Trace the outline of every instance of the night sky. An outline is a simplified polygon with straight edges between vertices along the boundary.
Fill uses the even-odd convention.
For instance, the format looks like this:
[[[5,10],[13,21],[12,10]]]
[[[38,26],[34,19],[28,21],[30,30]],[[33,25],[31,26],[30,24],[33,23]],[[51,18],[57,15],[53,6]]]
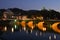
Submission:
[[[43,8],[44,7],[47,9],[53,9],[59,11],[60,11],[60,0],[0,0],[0,9],[3,8],[16,8],[14,7],[26,10],[30,10],[34,9],[35,10],[39,10]]]

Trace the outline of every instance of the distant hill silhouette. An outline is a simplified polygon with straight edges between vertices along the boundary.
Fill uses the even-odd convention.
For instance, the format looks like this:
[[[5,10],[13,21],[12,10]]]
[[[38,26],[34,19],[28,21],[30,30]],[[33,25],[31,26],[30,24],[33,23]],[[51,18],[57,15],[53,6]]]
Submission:
[[[43,10],[27,10],[27,11],[22,9],[16,8],[10,8],[6,9],[0,9],[0,19],[1,17],[3,12],[7,10],[9,10],[13,12],[15,14],[22,15],[33,16],[31,15],[38,16],[42,16],[46,19],[49,18],[53,19],[54,18],[60,19],[59,15],[60,17],[60,12],[53,10],[41,9]]]

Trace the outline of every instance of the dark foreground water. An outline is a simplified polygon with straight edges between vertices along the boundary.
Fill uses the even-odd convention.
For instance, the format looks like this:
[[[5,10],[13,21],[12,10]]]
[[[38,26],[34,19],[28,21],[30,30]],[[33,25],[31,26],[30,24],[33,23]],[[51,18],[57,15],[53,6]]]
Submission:
[[[4,32],[0,37],[0,40],[60,40],[60,34],[58,34],[47,32],[35,31],[34,31],[31,33],[30,33],[26,31],[20,31],[12,32],[6,31],[8,32]]]

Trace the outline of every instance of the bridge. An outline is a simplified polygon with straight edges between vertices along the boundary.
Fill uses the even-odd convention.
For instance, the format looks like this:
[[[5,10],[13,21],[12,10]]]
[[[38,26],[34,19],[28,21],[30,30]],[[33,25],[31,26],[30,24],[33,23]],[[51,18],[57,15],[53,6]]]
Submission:
[[[0,19],[0,21],[4,20],[2,21],[11,20],[24,20],[22,19]],[[39,20],[41,21],[60,21],[60,20],[53,20],[49,19],[51,20]],[[28,20],[37,20],[39,19],[25,19]]]

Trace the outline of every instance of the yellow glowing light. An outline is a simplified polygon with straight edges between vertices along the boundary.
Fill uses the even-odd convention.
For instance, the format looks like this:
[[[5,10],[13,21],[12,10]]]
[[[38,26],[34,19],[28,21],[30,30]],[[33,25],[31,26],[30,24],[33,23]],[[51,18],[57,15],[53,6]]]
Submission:
[[[46,28],[43,28],[43,31],[46,31]]]
[[[32,29],[31,32],[32,34]]]
[[[58,29],[57,25],[60,24],[60,22],[55,22],[57,23],[54,23],[51,27],[54,31],[60,33],[60,29]]]
[[[12,28],[12,32],[14,32],[14,28]]]
[[[33,21],[29,21],[27,24],[29,28],[33,29],[34,27]]]
[[[26,22],[24,21],[21,22],[22,27],[25,27],[26,26]]]
[[[7,27],[5,26],[4,30],[5,28],[5,31],[7,31]]]
[[[16,22],[18,20],[15,19],[14,21]]]
[[[40,23],[36,24],[39,29],[43,31],[46,31],[46,27],[43,26],[44,21],[42,22],[38,22]]]
[[[26,27],[23,28],[25,32],[26,28]]]
[[[32,26],[32,30],[34,27],[35,26]]]
[[[15,26],[15,30],[17,28],[16,24]]]

